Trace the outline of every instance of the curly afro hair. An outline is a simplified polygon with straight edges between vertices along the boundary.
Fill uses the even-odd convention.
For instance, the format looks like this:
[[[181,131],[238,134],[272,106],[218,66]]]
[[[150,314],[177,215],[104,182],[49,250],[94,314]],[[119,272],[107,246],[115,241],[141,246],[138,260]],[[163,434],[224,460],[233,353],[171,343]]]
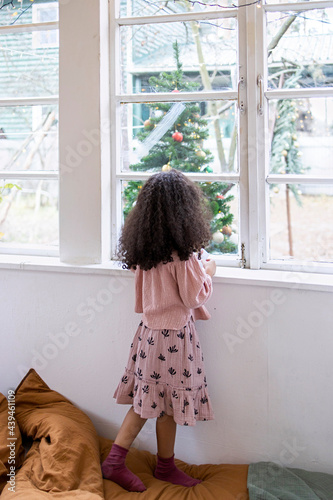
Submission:
[[[172,252],[176,250],[181,260],[187,260],[193,252],[199,251],[209,243],[211,238],[210,223],[212,216],[206,200],[200,188],[179,171],[173,169],[167,172],[161,172],[152,176],[147,180],[139,194],[135,205],[127,216],[119,241],[118,250],[118,257],[123,263],[123,267],[129,269],[139,265],[142,270],[149,270],[161,262],[165,263],[172,261]]]

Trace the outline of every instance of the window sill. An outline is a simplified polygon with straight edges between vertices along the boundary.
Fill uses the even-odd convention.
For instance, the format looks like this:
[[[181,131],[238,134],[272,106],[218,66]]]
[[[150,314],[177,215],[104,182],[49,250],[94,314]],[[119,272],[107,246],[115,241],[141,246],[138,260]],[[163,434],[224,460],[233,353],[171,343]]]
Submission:
[[[333,275],[320,274],[275,270],[262,270],[244,269],[219,266],[213,280],[214,283],[277,287],[295,289],[302,289],[329,292],[327,291],[333,291]],[[133,276],[126,270],[122,269],[120,262],[112,261],[102,264],[86,265],[68,264],[60,262],[59,258],[55,257],[49,257],[31,256],[2,254],[0,257],[0,269],[12,269],[17,270],[53,272],[83,274],[92,274]]]

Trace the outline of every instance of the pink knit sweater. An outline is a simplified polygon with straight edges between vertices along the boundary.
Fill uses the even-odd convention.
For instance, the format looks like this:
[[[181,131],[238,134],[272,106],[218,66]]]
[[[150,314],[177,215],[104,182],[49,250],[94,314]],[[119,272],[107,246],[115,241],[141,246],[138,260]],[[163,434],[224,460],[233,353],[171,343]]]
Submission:
[[[136,295],[135,312],[142,313],[142,322],[151,329],[178,329],[184,327],[192,315],[194,320],[201,319],[209,319],[210,315],[203,304],[208,300],[212,292],[212,279],[200,265],[196,254],[192,255],[187,261],[181,261],[176,253],[173,255],[174,261],[165,264],[161,263],[148,271],[144,271],[138,266],[135,272],[135,285]]]

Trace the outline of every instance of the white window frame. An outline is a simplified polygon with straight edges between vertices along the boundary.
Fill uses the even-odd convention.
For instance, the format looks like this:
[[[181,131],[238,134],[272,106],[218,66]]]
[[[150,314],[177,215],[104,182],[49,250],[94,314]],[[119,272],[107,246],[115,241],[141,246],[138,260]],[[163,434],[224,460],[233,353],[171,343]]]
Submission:
[[[141,172],[135,173],[121,172],[121,152],[120,135],[116,130],[121,130],[120,121],[120,104],[145,102],[206,101],[217,99],[229,99],[238,102],[238,151],[239,173],[229,174],[185,174],[193,180],[235,181],[239,183],[239,225],[240,245],[244,243],[244,253],[237,256],[233,255],[214,256],[220,266],[244,267],[243,256],[249,269],[258,269],[302,271],[318,273],[333,273],[333,263],[302,261],[295,259],[270,260],[268,256],[269,248],[269,184],[278,182],[285,183],[333,183],[333,177],[321,178],[303,175],[297,176],[269,174],[269,148],[267,140],[261,140],[267,137],[268,109],[268,99],[283,97],[298,97],[333,96],[333,88],[315,89],[291,89],[278,91],[267,89],[267,72],[265,26],[265,12],[321,9],[333,6],[333,2],[329,0],[280,4],[254,4],[243,1],[239,5],[249,3],[246,7],[201,13],[164,14],[160,15],[136,17],[118,17],[120,0],[116,0],[110,10],[111,44],[111,73],[114,77],[111,82],[111,112],[112,120],[116,125],[111,138],[113,154],[111,159],[112,169],[112,234],[113,250],[115,249],[121,223],[121,180],[146,180],[150,175]],[[119,31],[121,26],[126,26],[192,20],[221,18],[232,17],[237,18],[238,34],[239,71],[237,91],[199,92],[175,94],[167,93],[121,94],[119,72]]]
[[[60,60],[59,119],[59,174],[51,174],[59,178],[60,259],[61,267],[69,265],[69,269],[80,269],[80,266],[109,265],[117,242],[121,221],[121,180],[139,177],[144,180],[148,175],[120,172],[119,110],[121,102],[147,102],[147,95],[120,95],[119,74],[115,56],[119,48],[119,37],[110,35],[119,33],[119,26],[128,23],[124,18],[117,19],[114,0],[65,0],[59,3]],[[333,266],[308,262],[303,263],[265,262],[264,238],[267,234],[267,220],[261,216],[268,201],[267,164],[267,152],[260,139],[264,124],[267,102],[275,91],[264,90],[264,116],[257,116],[260,93],[256,82],[259,75],[265,75],[264,51],[259,53],[256,47],[264,42],[264,10],[274,8],[270,5],[259,8],[255,5],[231,10],[230,15],[238,17],[239,33],[239,43],[246,47],[246,52],[240,52],[239,77],[243,77],[236,91],[216,93],[198,93],[198,100],[209,100],[223,96],[237,102],[246,111],[239,116],[242,147],[238,149],[239,173],[215,176],[216,180],[231,181],[239,180],[240,208],[240,243],[245,243],[246,270],[237,270],[241,262],[234,256],[222,256],[219,265],[229,267],[228,274],[242,276],[248,281],[252,272],[254,281],[260,279],[258,273],[272,277],[275,268],[283,283],[284,271],[305,271],[307,275],[311,273],[331,273]],[[57,95],[48,98],[28,99],[0,99],[0,105],[17,105],[53,103],[59,102]],[[318,6],[322,8],[332,5],[332,0],[322,2],[287,4],[277,4],[276,8],[288,10],[301,7],[314,8]],[[36,255],[51,255],[46,248],[32,251],[15,248],[4,250],[0,246],[0,252]],[[0,33],[10,30],[23,31],[46,28],[46,23],[41,26],[33,24],[0,28]],[[195,101],[197,96],[193,93],[173,94],[167,101]],[[11,178],[22,178],[22,172],[12,172]],[[154,94],[148,99],[161,100],[162,94]],[[57,29],[59,23],[48,23],[50,29]],[[76,12],[80,12],[80,22],[72,22],[78,18]],[[194,174],[190,174],[191,179],[199,180]],[[221,16],[230,14],[224,9]],[[75,154],[80,160],[75,164]],[[26,172],[31,177],[38,174]],[[246,66],[246,59],[252,63]]]
[[[195,12],[135,17],[117,17],[120,10],[120,2],[117,0],[111,4],[110,13],[111,46],[110,57],[110,70],[112,75],[110,91],[111,99],[111,121],[117,125],[113,128],[111,137],[112,151],[111,163],[112,167],[112,177],[111,190],[112,207],[111,211],[112,221],[112,253],[115,252],[122,220],[121,197],[121,182],[128,180],[146,180],[151,174],[140,172],[121,172],[121,141],[120,134],[116,132],[121,130],[120,108],[122,104],[149,102],[205,102],[217,100],[224,100],[233,101],[238,104],[239,108],[243,110],[246,91],[245,55],[246,39],[246,20],[243,9],[230,8],[217,11]],[[148,24],[158,24],[168,22],[221,19],[223,18],[234,18],[237,22],[238,38],[238,84],[235,90],[205,92],[203,91],[198,92],[164,93],[125,94],[120,92],[119,58],[120,30],[121,26],[128,26]],[[239,244],[239,253],[232,255],[219,255],[214,257],[219,265],[230,267],[239,267],[241,258],[241,245],[244,244],[245,250],[244,257],[248,260],[247,253],[248,227],[246,214],[248,209],[247,189],[243,189],[247,184],[247,149],[238,147],[238,163],[240,167],[238,172],[214,174],[205,174],[185,173],[192,181],[214,181],[231,182],[239,185],[239,234],[243,236]],[[238,117],[238,143],[246,144],[247,118],[245,112],[239,112]]]
[[[253,250],[251,257],[251,264],[253,261],[253,268],[275,270],[303,271],[310,273],[320,273],[333,274],[333,263],[325,262],[294,259],[269,259],[269,233],[270,201],[269,196],[270,184],[320,184],[333,185],[333,176],[321,176],[281,174],[270,174],[269,169],[268,111],[268,103],[270,99],[292,98],[333,97],[333,87],[293,89],[269,90],[267,84],[268,80],[266,34],[266,20],[265,16],[266,12],[292,12],[309,11],[317,9],[333,8],[333,0],[326,0],[322,1],[306,1],[291,3],[262,4],[262,9],[253,9],[256,29],[256,47],[263,47],[263,51],[256,50],[257,62],[257,73],[256,77],[257,87],[257,106],[256,115],[249,116],[249,122],[256,119],[258,133],[256,144],[256,152],[257,156],[259,188],[256,219],[258,220],[258,226],[260,237],[257,245]],[[261,136],[265,140],[258,140]],[[261,106],[261,113],[258,111]]]
[[[40,255],[43,256],[59,256],[59,248],[49,245],[34,245],[18,244],[0,243],[0,254]],[[0,182],[5,179],[17,181],[28,179],[31,180],[58,180],[59,176],[58,172],[13,171],[0,170]],[[4,98],[0,99],[0,107],[25,106],[33,106],[53,104],[58,104],[59,100],[58,94],[53,96],[28,98],[24,97],[16,98]],[[48,22],[46,23],[32,23],[20,25],[0,26],[0,35],[21,33],[24,32],[34,32],[50,30],[59,30],[59,22]]]

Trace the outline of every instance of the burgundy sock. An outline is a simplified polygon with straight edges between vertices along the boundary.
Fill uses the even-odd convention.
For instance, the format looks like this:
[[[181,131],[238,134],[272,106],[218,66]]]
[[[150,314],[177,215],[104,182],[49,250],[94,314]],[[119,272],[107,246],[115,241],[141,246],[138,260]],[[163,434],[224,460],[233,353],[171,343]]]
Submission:
[[[109,454],[102,464],[102,472],[104,478],[113,481],[125,489],[132,492],[141,492],[146,490],[146,488],[142,481],[125,466],[125,461],[128,450],[114,443]]]
[[[189,476],[177,468],[174,462],[174,455],[169,458],[162,458],[157,454],[157,464],[154,475],[158,479],[170,482],[174,484],[190,487],[194,486],[197,484],[201,483],[201,480],[195,479]]]

